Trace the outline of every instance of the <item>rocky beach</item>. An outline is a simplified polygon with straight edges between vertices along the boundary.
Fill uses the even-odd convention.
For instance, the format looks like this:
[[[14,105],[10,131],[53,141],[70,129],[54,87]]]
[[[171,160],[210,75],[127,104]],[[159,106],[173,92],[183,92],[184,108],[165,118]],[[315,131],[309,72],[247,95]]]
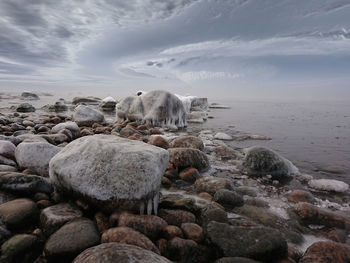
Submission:
[[[224,110],[229,106],[210,102],[210,98],[176,95],[163,91],[141,92],[125,98],[74,97],[68,100],[58,99],[54,103],[38,107],[40,101],[49,94],[24,93],[15,95],[1,94],[0,125],[0,227],[1,263],[88,262],[145,262],[252,263],[256,262],[283,263],[350,263],[350,192],[348,183],[331,178],[319,178],[305,173],[285,157],[258,143],[270,139],[268,134],[230,134],[213,129],[202,129],[202,123],[209,127],[213,111]],[[255,145],[248,148],[233,146],[237,138],[252,141]]]

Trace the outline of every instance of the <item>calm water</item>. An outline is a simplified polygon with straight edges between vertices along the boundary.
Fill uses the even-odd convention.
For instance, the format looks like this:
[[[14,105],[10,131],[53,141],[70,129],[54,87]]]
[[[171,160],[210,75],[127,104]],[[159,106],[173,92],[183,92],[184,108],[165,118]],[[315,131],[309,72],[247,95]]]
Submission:
[[[264,102],[242,101],[218,101],[224,104],[229,105],[232,109],[211,109],[209,115],[214,117],[203,124],[191,125],[195,129],[209,129],[234,134],[238,131],[267,136],[272,139],[268,141],[235,141],[228,143],[234,147],[245,147],[255,145],[267,146],[277,151],[292,161],[304,172],[312,174],[316,177],[325,177],[343,180],[350,184],[350,103],[338,102]],[[41,96],[40,101],[29,101],[37,108],[49,103],[54,103],[59,97],[63,97],[69,101],[77,94],[66,94],[62,96]],[[0,100],[0,112],[6,111],[7,107],[23,102],[17,99],[10,99],[6,98]],[[114,115],[109,115],[108,119],[113,120]]]

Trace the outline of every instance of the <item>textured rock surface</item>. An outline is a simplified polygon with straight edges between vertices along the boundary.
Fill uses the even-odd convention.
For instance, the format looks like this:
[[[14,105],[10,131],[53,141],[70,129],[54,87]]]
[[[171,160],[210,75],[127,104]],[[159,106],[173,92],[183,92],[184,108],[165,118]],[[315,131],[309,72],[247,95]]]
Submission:
[[[191,148],[170,148],[168,150],[170,154],[170,160],[169,160],[175,167],[182,168],[192,167],[198,169],[200,172],[208,170],[210,168],[210,164],[206,154],[199,150]]]
[[[90,126],[94,123],[100,123],[104,122],[104,115],[100,112],[90,107],[82,105],[80,105],[75,108],[73,116],[74,121],[80,126]]]
[[[114,243],[106,243],[90,248],[81,253],[73,262],[74,263],[130,263],[170,263],[170,261],[163,257],[157,254],[145,249],[136,246],[124,244]]]
[[[350,246],[344,244],[328,241],[324,242],[317,242],[311,245],[306,251],[299,262],[300,263],[345,263],[350,262]]]
[[[80,134],[80,130],[78,126],[75,122],[67,121],[69,122],[60,123],[54,126],[51,131],[53,133],[58,133],[62,131],[63,130],[67,129],[72,133],[73,137],[73,138],[77,138]]]
[[[119,102],[116,106],[117,116],[119,120],[123,120],[127,119],[131,121],[139,120],[147,123],[151,123],[155,126],[171,126],[182,127],[186,126],[186,113],[183,105],[181,101],[174,95],[168,92],[160,90],[148,92],[139,96],[130,96],[126,98]]]
[[[181,136],[183,137],[175,138],[171,143],[171,147],[174,148],[194,148],[199,150],[203,150],[204,149],[204,145],[202,140],[200,138],[193,136]]]
[[[298,169],[288,160],[279,155],[275,152],[270,149],[263,147],[256,147],[258,146],[246,149],[246,154],[241,167],[242,171],[252,176],[262,176],[271,175],[273,179],[279,180],[299,173]]]
[[[233,191],[232,191],[225,189],[220,189],[220,190],[216,192],[212,200],[224,206],[225,207],[236,207],[243,206],[244,203],[243,198],[242,196]]]
[[[212,221],[207,226],[207,235],[209,239],[209,242],[218,247],[219,250],[227,257],[246,257],[259,260],[271,262],[271,261],[285,257],[287,254],[287,244],[278,231],[270,228],[258,227],[234,227],[227,224]]]
[[[49,163],[52,157],[56,155],[61,149],[61,148],[53,145],[46,142],[21,142],[17,147],[15,153],[16,160],[19,166],[23,168],[29,168],[30,170],[43,176],[49,176]]]
[[[16,147],[12,142],[3,140],[0,140],[0,155],[4,156],[4,157],[13,159],[14,157]]]
[[[178,226],[180,227],[182,223],[194,223],[196,219],[194,215],[190,212],[182,210],[177,210],[161,209],[159,212],[159,216],[165,220],[169,225],[173,225]]]
[[[35,107],[28,103],[23,103],[19,105],[18,105],[16,109],[17,112],[35,112],[36,108],[35,110]]]
[[[310,187],[317,190],[323,191],[336,192],[343,193],[349,190],[349,185],[344,182],[336,180],[330,179],[313,179],[308,182],[309,187]]]
[[[104,203],[106,211],[109,205],[111,210],[119,201],[126,200],[148,200],[147,205],[147,211],[149,214],[152,210],[152,199],[154,196],[154,210],[156,211],[158,202],[157,198],[162,176],[168,164],[168,151],[139,141],[133,141],[110,135],[95,135],[77,139],[69,144],[58,154],[50,161],[50,177],[55,187],[62,192],[75,194],[90,201],[99,203]],[[140,206],[144,209],[145,205],[144,203]]]
[[[231,180],[225,178],[221,178],[213,177],[209,176],[211,177],[205,177],[198,179],[195,183],[195,188],[198,193],[202,192],[206,192],[212,195],[213,195],[218,191],[222,189],[226,189],[231,190],[233,189],[233,185]]]

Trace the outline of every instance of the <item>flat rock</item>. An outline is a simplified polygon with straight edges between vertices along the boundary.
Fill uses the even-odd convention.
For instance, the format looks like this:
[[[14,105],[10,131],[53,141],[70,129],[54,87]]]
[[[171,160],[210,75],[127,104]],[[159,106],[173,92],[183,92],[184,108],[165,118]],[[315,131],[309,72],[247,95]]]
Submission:
[[[233,140],[232,136],[228,135],[228,134],[221,132],[219,132],[215,134],[214,137],[215,139],[229,141]]]
[[[330,179],[313,179],[308,182],[309,187],[313,189],[322,191],[333,192],[343,193],[349,190],[349,185],[346,183],[338,180]]]
[[[137,246],[124,244],[114,243],[106,243],[90,248],[81,253],[72,263],[121,263],[119,262],[128,263],[170,263],[169,260],[155,253]]]
[[[16,160],[19,166],[23,168],[28,168],[32,171],[42,176],[49,176],[49,163],[53,156],[55,156],[61,149],[61,148],[46,142],[21,142],[17,147],[15,153]]]
[[[80,253],[87,248],[94,246],[100,243],[100,236],[97,229],[95,225],[91,220],[84,218],[80,218],[67,223],[50,236],[45,245],[44,250],[45,255],[50,259],[61,262],[67,262],[72,259]]]

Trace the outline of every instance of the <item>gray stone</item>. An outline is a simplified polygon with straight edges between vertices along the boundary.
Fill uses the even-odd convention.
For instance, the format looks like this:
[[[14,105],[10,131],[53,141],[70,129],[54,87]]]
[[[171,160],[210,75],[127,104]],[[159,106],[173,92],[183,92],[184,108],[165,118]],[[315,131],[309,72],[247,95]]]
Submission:
[[[42,176],[48,176],[49,172],[49,163],[52,157],[56,155],[61,149],[61,148],[53,145],[46,142],[23,142],[17,146],[15,153],[16,160],[19,166],[23,168],[28,168],[32,171]]]
[[[80,126],[90,126],[95,123],[103,123],[104,121],[104,115],[100,112],[88,106],[80,105],[75,108],[73,116],[74,121]]]
[[[4,157],[0,155],[0,165],[16,166],[16,163],[12,160],[8,158]]]
[[[16,172],[17,170],[17,168],[13,166],[8,165],[0,164],[0,172]]]
[[[35,107],[28,103],[23,103],[21,104],[16,107],[16,111],[19,112],[35,112],[36,108],[35,110]]]
[[[8,141],[1,141],[0,139],[0,155],[5,156],[3,157],[14,159],[14,155],[16,147],[12,142]]]
[[[98,105],[101,101],[101,99],[96,97],[90,96],[86,97],[74,97],[72,101],[72,104],[83,104]]]
[[[54,126],[51,131],[53,133],[58,133],[63,130],[66,129],[67,129],[72,133],[73,137],[74,138],[75,138],[79,137],[80,133],[80,130],[78,126],[75,122],[69,121],[68,122],[60,123]]]
[[[38,100],[40,99],[38,95],[32,92],[22,92],[21,97],[21,99],[30,100]]]
[[[132,201],[141,201],[144,208],[144,200],[148,200],[148,213],[152,208],[152,198],[155,197],[155,210],[158,203],[157,197],[161,183],[161,179],[168,164],[169,156],[167,150],[138,141],[130,140],[111,135],[95,135],[80,138],[65,146],[64,149],[53,158],[50,163],[50,178],[58,191],[69,194],[74,194],[94,203],[103,206],[105,210],[113,209],[118,206],[123,200]]]
[[[217,191],[212,199],[216,202],[224,206],[225,207],[230,207],[228,208],[243,206],[244,203],[243,198],[242,196],[233,191],[232,191],[225,189],[220,189],[222,190]]]
[[[145,249],[136,246],[124,244],[114,243],[106,243],[90,248],[81,253],[78,257],[74,259],[73,263],[117,263],[121,262],[126,263],[170,263],[171,261],[155,253]]]
[[[13,143],[14,145],[18,145],[21,142],[23,141],[21,139],[17,137],[11,136],[0,135],[0,141],[9,141]]]

